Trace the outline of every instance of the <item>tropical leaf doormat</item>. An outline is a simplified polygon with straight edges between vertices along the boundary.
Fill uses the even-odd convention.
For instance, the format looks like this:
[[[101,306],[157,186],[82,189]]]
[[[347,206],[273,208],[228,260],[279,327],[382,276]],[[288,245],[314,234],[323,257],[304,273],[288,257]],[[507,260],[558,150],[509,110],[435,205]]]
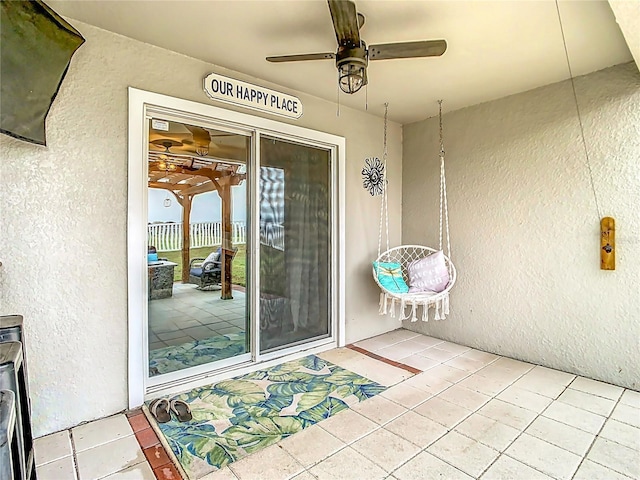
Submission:
[[[193,417],[190,422],[180,423],[174,419],[159,426],[174,453],[190,479],[197,479],[238,459],[275,443],[341,411],[356,403],[381,393],[386,387],[312,355],[263,370],[254,372],[209,386],[198,388],[177,397],[190,405]]]

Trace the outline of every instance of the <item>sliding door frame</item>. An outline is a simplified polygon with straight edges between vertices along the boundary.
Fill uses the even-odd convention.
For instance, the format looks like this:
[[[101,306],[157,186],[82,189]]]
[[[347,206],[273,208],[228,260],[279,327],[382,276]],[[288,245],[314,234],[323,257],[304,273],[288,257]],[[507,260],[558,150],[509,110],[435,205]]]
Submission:
[[[342,137],[265,118],[137,89],[129,87],[128,188],[128,218],[127,233],[128,255],[128,408],[138,407],[150,396],[175,393],[292,359],[345,344],[345,227],[345,173],[346,141]],[[250,202],[250,244],[254,250],[249,257],[249,297],[250,353],[242,355],[234,361],[216,362],[217,370],[211,371],[211,363],[162,376],[162,382],[151,380],[148,374],[148,325],[146,245],[148,161],[147,157],[149,112],[163,112],[186,123],[193,122],[205,126],[234,130],[244,135],[251,135],[251,155],[247,165],[247,180]],[[331,154],[331,329],[329,337],[262,354],[259,348],[259,288],[260,283],[259,252],[259,198],[260,142],[261,135],[329,150]]]

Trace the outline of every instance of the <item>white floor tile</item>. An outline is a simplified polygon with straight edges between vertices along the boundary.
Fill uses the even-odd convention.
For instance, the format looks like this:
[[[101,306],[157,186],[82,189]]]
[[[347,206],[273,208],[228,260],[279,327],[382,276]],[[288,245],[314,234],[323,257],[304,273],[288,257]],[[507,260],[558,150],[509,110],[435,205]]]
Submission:
[[[491,396],[494,396],[498,394],[508,387],[513,382],[509,380],[501,380],[484,377],[479,375],[479,372],[476,373],[460,381],[457,385]]]
[[[583,458],[561,448],[524,433],[506,450],[506,454],[517,460],[545,473],[559,480],[570,479]]]
[[[625,389],[621,387],[583,377],[577,377],[569,386],[570,388],[594,395],[610,399],[615,401],[619,399]]]
[[[453,385],[453,383],[431,374],[427,371],[416,375],[409,379],[403,382],[403,385],[408,385],[427,392],[433,395],[437,394]]]
[[[558,397],[558,401],[580,408],[605,417],[609,416],[615,405],[615,401],[591,394],[569,388],[568,388]]]
[[[329,433],[317,424],[297,433],[280,442],[278,445],[282,447],[304,467],[307,468],[329,456],[345,446],[345,443]]]
[[[409,356],[426,349],[425,345],[408,340],[382,348],[375,352],[379,355],[396,361]]]
[[[533,369],[535,365],[521,361],[506,357],[501,357],[492,364],[493,367],[498,367],[515,373],[524,374]]]
[[[573,479],[574,480],[630,480],[630,477],[628,477],[589,460],[584,460]]]
[[[563,383],[559,383],[555,382],[535,376],[529,376],[531,372],[529,372],[514,382],[513,386],[539,394],[550,398],[555,399],[566,389],[566,385]]]
[[[450,342],[444,341],[438,345],[438,348],[449,351],[454,353],[461,354],[470,350],[471,350],[471,348],[466,346],[460,345]]]
[[[74,462],[72,456],[68,456],[36,467],[37,476],[39,480],[73,480],[77,479]]]
[[[143,462],[136,465],[134,465],[121,471],[108,476],[103,480],[155,480],[156,476],[150,466],[147,462]]]
[[[376,352],[381,349],[390,345],[389,341],[383,338],[379,337],[374,337],[357,342],[353,345],[355,345],[371,352]]]
[[[450,402],[469,410],[474,411],[478,409],[483,405],[489,401],[491,397],[457,385],[455,385],[442,392],[437,397]]]
[[[352,410],[366,417],[380,425],[384,424],[401,415],[407,411],[407,409],[381,396],[377,396],[355,405]]]
[[[410,409],[422,403],[432,397],[433,395],[423,390],[418,389],[403,382],[402,383],[389,388],[380,394],[381,396]]]
[[[347,447],[312,467],[309,471],[313,476],[319,480],[328,480],[351,479],[356,475],[360,478],[370,480],[379,479],[383,479],[387,477],[387,472],[377,465],[350,447]]]
[[[422,448],[426,447],[448,432],[447,428],[442,425],[412,411],[409,411],[382,427],[400,436]]]
[[[461,370],[471,373],[477,372],[477,371],[486,366],[485,362],[475,360],[461,356],[458,356],[444,363],[445,365]]]
[[[493,419],[510,426],[519,430],[524,430],[534,419],[537,415],[536,413],[518,406],[507,403],[496,399],[492,399],[477,412],[480,414]]]
[[[421,448],[386,429],[380,429],[373,432],[351,445],[351,447],[388,472],[390,472],[420,452]]]
[[[570,384],[576,377],[576,375],[545,367],[538,365],[525,374],[528,376],[546,380],[553,383],[560,383],[566,386]]]
[[[385,386],[391,386],[396,384],[413,376],[413,374],[407,371],[367,356],[363,356],[364,358],[355,359],[346,363],[345,368],[351,371]]]
[[[496,364],[499,360],[477,371],[474,375],[482,377],[487,378],[494,381],[505,383],[509,385],[513,383],[520,378],[523,374],[520,372],[509,369],[507,369],[497,365]]]
[[[552,478],[547,475],[503,454],[481,477],[482,480],[552,480]]]
[[[424,357],[418,354],[415,354],[410,356],[403,358],[399,361],[404,364],[411,366],[420,370],[425,371],[430,369],[441,364],[440,362],[429,358]]]
[[[461,355],[461,357],[470,359],[482,362],[486,364],[491,363],[501,357],[491,353],[485,352],[478,350],[472,349],[466,352]]]
[[[457,424],[472,413],[472,411],[459,406],[436,397],[435,397],[420,405],[413,411],[428,418],[449,428],[453,428]]]
[[[575,427],[593,434],[597,434],[601,428],[605,421],[604,417],[595,414],[561,402],[557,401],[551,404],[541,415]]]
[[[205,476],[202,480],[273,479],[352,479],[356,478],[398,480],[459,479],[568,479],[576,471],[575,480],[614,480],[640,477],[640,393],[597,381],[499,356],[400,329],[356,344],[392,359],[427,370],[417,375],[346,348],[335,349],[319,355],[329,361],[390,387],[380,395],[354,406],[277,444],[250,455],[224,469]],[[107,480],[151,480],[155,477],[141,450],[125,416],[120,415],[79,426],[69,431],[35,439],[38,478],[42,480],[77,480],[72,450],[75,446],[80,480],[100,478]],[[170,312],[163,312],[165,324],[171,323]],[[198,313],[192,305],[184,306]],[[192,330],[200,326],[193,321]],[[184,320],[184,313],[175,312]]]
[[[540,416],[527,428],[525,432],[540,439],[581,456],[584,456],[595,439],[595,435],[586,432],[573,427],[542,416]]]
[[[399,480],[473,480],[473,478],[429,453],[425,451],[421,453],[412,459],[393,473],[393,476]]]
[[[76,427],[71,430],[74,448],[78,452],[98,446],[114,440],[133,435],[133,431],[125,415],[121,414],[95,421]]]
[[[586,458],[606,467],[635,479],[640,478],[640,456],[637,450],[632,449],[611,441],[604,438],[598,438],[589,452]]]
[[[611,413],[611,418],[635,427],[640,429],[640,409],[624,404],[619,403],[615,408],[612,414]]]
[[[495,420],[479,414],[473,414],[455,427],[456,431],[494,449],[502,452],[510,445],[521,432],[519,430]]]
[[[625,389],[620,399],[620,403],[629,406],[640,409],[640,392],[635,391],[627,389]]]
[[[420,352],[421,356],[435,360],[439,362],[445,362],[461,354],[460,353],[456,353],[441,349],[436,346],[435,347],[429,348]]]
[[[346,443],[350,443],[364,436],[379,427],[376,423],[350,409],[351,410],[345,410],[329,418],[318,423],[317,425],[341,440]]]
[[[449,366],[444,364],[432,368],[425,372],[428,376],[444,380],[448,382],[455,383],[470,375],[470,372]]]
[[[277,445],[271,445],[229,465],[229,467],[240,480],[284,480],[302,472],[304,469],[291,455]]]
[[[551,398],[536,394],[536,393],[513,386],[510,386],[497,396],[497,398],[511,404],[519,406],[535,412],[540,413],[549,406],[553,400]]]
[[[72,454],[72,450],[69,432],[70,431],[67,430],[38,438],[34,440],[35,456],[36,466],[54,461]]]
[[[111,442],[86,450],[77,453],[77,462],[80,480],[87,480],[101,478],[129,467],[147,461],[134,436],[128,436]]]
[[[347,368],[348,362],[358,359],[366,357],[366,355],[351,349],[347,348],[338,348],[319,353],[317,356],[325,360],[335,364],[344,368]]]
[[[425,347],[425,348],[429,348],[437,345],[443,343],[443,340],[438,339],[436,338],[423,335],[420,335],[412,338],[412,341],[419,343]]]
[[[292,480],[314,480],[317,478],[307,471],[305,471],[301,473],[292,478]],[[216,479],[211,479],[214,480]]]
[[[237,480],[236,476],[231,469],[227,466],[220,470],[217,470],[208,474],[198,480]],[[293,478],[300,480],[308,480],[301,477],[297,476]]]
[[[500,452],[479,443],[454,431],[453,430],[427,448],[427,451],[443,460],[469,475],[477,478],[498,456]]]
[[[420,334],[403,328],[399,328],[390,332],[388,332],[379,336],[390,342],[389,344],[403,341],[422,336]]]
[[[617,420],[608,419],[599,435],[600,437],[608,439],[636,450],[640,453],[640,429],[617,421]]]

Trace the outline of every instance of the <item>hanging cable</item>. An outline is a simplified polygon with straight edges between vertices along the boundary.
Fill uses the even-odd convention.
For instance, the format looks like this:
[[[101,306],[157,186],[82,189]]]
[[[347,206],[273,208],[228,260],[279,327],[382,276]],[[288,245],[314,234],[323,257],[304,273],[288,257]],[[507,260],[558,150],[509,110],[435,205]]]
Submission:
[[[602,217],[597,197],[591,164],[588,152],[580,110],[577,97],[574,78],[571,67],[563,25],[560,13],[558,0],[555,0],[556,8],[560,27],[563,43],[572,89],[581,135],[589,176],[591,186],[594,198],[599,223]]]

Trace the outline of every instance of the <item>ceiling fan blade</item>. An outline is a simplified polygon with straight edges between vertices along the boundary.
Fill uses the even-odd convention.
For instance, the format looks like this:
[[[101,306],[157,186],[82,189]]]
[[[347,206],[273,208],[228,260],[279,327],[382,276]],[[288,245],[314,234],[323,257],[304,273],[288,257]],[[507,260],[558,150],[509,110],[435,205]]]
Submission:
[[[345,0],[328,0],[328,3],[332,18],[338,44],[350,48],[360,47],[361,43],[360,38],[357,12],[354,2]]]
[[[369,60],[377,60],[422,57],[440,56],[447,50],[447,44],[445,40],[431,40],[429,41],[423,41],[383,44],[369,46],[368,52],[369,54]]]
[[[310,60],[314,60],[335,59],[335,53],[316,53],[314,54],[285,55],[279,56],[274,56],[266,57],[267,61],[275,63],[286,62],[305,61]]]

